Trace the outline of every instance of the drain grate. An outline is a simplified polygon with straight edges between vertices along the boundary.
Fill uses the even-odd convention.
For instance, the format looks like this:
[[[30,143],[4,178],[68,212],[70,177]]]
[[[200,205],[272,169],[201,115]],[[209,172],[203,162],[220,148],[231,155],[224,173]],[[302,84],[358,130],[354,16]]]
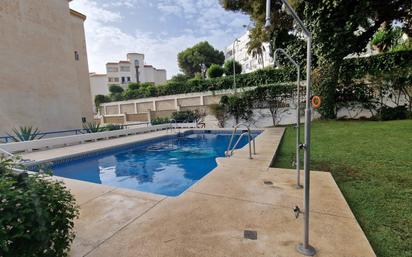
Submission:
[[[253,240],[257,240],[257,231],[249,230],[244,230],[244,238],[246,239]]]
[[[269,181],[264,181],[264,184],[267,185],[273,185],[273,182]]]

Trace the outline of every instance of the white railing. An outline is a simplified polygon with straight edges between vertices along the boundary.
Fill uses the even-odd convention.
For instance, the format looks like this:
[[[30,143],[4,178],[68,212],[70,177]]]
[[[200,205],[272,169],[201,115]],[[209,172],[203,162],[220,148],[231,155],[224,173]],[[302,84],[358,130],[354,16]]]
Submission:
[[[2,151],[5,154],[12,154],[26,152],[31,152],[35,150],[42,150],[55,148],[67,146],[72,145],[82,144],[86,142],[92,142],[100,140],[106,140],[112,138],[139,134],[164,130],[170,128],[171,124],[162,124],[153,126],[119,130],[86,134],[77,135],[53,138],[44,139],[22,142],[10,143],[1,145]],[[182,128],[195,128],[197,124],[191,123],[185,124],[179,124],[178,126]]]

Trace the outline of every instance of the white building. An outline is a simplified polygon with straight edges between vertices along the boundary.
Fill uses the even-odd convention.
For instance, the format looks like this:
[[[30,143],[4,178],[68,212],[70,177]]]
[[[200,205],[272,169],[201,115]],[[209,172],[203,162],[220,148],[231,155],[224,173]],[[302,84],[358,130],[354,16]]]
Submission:
[[[138,82],[142,83],[149,82],[158,85],[165,83],[167,80],[167,73],[165,69],[157,69],[151,65],[145,65],[144,54],[134,53],[129,53],[127,56],[127,61],[112,62],[106,63],[106,68],[107,74],[101,74],[91,73],[89,74],[91,89],[91,94],[93,102],[96,95],[109,95],[109,86],[114,84],[119,85],[126,89],[129,83]]]
[[[248,44],[250,40],[249,37],[249,31],[242,36],[236,40],[224,50],[225,54],[225,60],[233,60],[233,51],[235,56],[235,60],[242,65],[242,73],[247,73],[255,71],[255,70],[263,68],[273,64],[273,58],[270,57],[270,47],[268,42],[263,44],[264,49],[263,54],[263,60],[258,56],[253,57],[253,55],[248,53]]]
[[[134,53],[128,53],[126,61],[110,62],[106,64],[107,78],[107,85],[117,84],[126,87],[129,83],[134,82],[139,82],[143,83],[148,82],[158,85],[166,82],[167,78],[167,74],[166,70],[162,69],[157,69],[150,65],[146,65],[144,58],[145,58],[144,54]]]

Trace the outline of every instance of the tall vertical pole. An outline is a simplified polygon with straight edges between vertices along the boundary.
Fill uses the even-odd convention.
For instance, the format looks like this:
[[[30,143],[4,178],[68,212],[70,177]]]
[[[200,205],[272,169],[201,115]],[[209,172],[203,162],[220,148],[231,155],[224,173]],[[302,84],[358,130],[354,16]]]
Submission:
[[[299,17],[295,11],[291,6],[287,0],[281,0],[285,7],[293,17],[305,35],[307,39],[307,71],[306,78],[307,82],[306,91],[305,124],[305,144],[303,145],[304,149],[304,175],[305,179],[304,188],[304,233],[303,242],[297,246],[297,251],[304,255],[311,256],[316,255],[316,250],[309,243],[309,216],[310,208],[309,204],[310,198],[310,164],[311,122],[311,108],[310,103],[311,99],[311,83],[312,47],[312,36],[310,31],[306,27],[303,21]],[[266,20],[265,27],[271,27],[270,16],[271,0],[266,0]]]
[[[297,179],[297,183],[296,188],[299,189],[303,188],[300,181],[300,150],[301,146],[300,139],[300,67],[298,64],[297,69],[298,69],[297,74],[297,95],[296,104],[297,104],[296,108],[297,108],[296,112],[297,117],[296,118],[296,134],[297,132],[296,139],[296,165]]]

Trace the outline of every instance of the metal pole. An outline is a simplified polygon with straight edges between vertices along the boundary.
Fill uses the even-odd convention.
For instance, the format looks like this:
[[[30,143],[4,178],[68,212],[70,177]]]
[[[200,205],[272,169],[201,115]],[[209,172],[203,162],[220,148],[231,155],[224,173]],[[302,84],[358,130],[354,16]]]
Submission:
[[[316,255],[316,251],[309,243],[309,215],[310,207],[309,209],[310,195],[310,143],[311,121],[311,108],[310,104],[311,92],[311,76],[312,54],[311,50],[312,46],[312,37],[311,32],[307,29],[305,25],[294,10],[290,5],[287,0],[281,0],[286,8],[296,21],[303,32],[307,38],[307,73],[306,78],[307,82],[306,93],[305,125],[305,133],[304,156],[304,174],[305,178],[304,193],[304,235],[303,242],[297,246],[297,251],[304,255],[311,256]],[[270,28],[270,13],[271,1],[267,0],[266,4],[267,8],[266,13],[266,22],[265,26]]]
[[[296,159],[296,163],[297,181],[296,188],[299,189],[303,188],[300,182],[300,150],[301,146],[300,139],[300,67],[298,63],[292,59],[292,58],[284,49],[280,48],[279,48],[275,50],[274,55],[274,62],[276,66],[277,64],[277,53],[279,52],[283,53],[296,68],[297,70],[297,102],[296,100],[297,106],[296,128]]]

